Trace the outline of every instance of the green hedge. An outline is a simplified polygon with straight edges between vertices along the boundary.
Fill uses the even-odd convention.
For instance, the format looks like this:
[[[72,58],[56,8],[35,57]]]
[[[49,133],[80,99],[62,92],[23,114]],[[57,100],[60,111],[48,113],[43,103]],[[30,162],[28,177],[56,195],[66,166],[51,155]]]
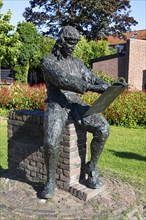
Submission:
[[[19,110],[23,109],[40,110],[45,110],[45,105],[44,100],[46,97],[46,89],[45,85],[41,85],[31,86],[21,83],[15,83],[10,86],[11,87],[5,86],[0,89],[0,108],[12,110],[12,109]]]
[[[129,127],[146,126],[146,95],[144,92],[134,91],[129,91],[127,90],[120,95],[108,108],[103,114],[110,124],[119,125],[127,127]],[[35,86],[31,87],[25,84],[24,84],[17,83],[13,84],[9,87],[1,87],[0,90],[0,108],[5,109],[11,110],[12,109],[25,109],[40,110],[44,111],[45,109],[45,105],[44,100],[46,97],[46,89],[45,85],[43,85]],[[84,95],[80,95],[80,96],[88,105],[92,105],[97,99],[100,96],[96,93],[93,93],[89,92]]]
[[[121,126],[129,127],[133,128],[138,126],[146,126],[146,94],[143,92],[134,91],[136,92],[130,92],[126,91],[115,100],[104,113],[104,115],[108,120],[110,124],[123,125]]]
[[[134,128],[138,126],[146,126],[146,96],[145,92],[135,91],[130,91],[126,90],[128,91],[124,91],[106,110],[103,114],[104,116],[111,125],[118,125],[127,127],[131,128]],[[89,93],[80,97],[88,104],[91,105],[97,100],[98,96],[96,93]]]

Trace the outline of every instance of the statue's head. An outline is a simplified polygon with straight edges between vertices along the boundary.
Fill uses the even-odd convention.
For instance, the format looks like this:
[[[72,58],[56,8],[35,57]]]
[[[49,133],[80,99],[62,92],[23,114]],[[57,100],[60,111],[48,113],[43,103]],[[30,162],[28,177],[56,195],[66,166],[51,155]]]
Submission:
[[[66,57],[71,55],[76,45],[80,39],[80,35],[78,31],[74,27],[70,26],[66,26],[60,31],[59,35],[59,39],[56,42],[57,46],[59,49],[61,54]]]
[[[60,32],[59,34],[60,38],[63,42],[66,41],[71,40],[77,43],[80,39],[80,35],[76,28],[75,28],[71,26],[65,26]]]

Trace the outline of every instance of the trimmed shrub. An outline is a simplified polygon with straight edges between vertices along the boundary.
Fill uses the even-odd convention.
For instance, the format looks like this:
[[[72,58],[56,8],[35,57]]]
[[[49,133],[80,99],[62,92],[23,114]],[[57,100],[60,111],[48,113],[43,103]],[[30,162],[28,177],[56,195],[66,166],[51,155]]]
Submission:
[[[126,90],[109,106],[103,114],[109,123],[110,124],[119,125],[134,128],[138,126],[146,126],[146,95],[144,92],[136,91],[130,91]],[[23,109],[40,110],[44,111],[46,105],[44,101],[46,97],[46,88],[44,84],[40,85],[30,86],[25,84],[19,83],[13,83],[10,87],[6,86],[0,89],[0,108],[9,110],[14,109]],[[89,92],[84,95],[80,95],[81,98],[86,104],[91,105],[96,101],[99,96],[100,95],[96,93]]]
[[[110,124],[114,124],[132,128],[134,128],[138,126],[146,126],[146,95],[144,92],[136,91],[135,92],[126,91],[121,95],[108,107],[104,113],[105,119],[106,117]]]
[[[112,77],[105,74],[105,73],[101,71],[97,72],[94,70],[92,70],[96,75],[109,84],[113,84],[115,81]],[[117,80],[118,80],[118,79],[117,78]]]
[[[134,128],[138,126],[146,126],[146,96],[145,92],[135,91],[130,91],[126,90],[117,98],[114,101],[105,111],[103,114],[104,116],[111,125],[118,125],[127,127],[132,128]],[[99,96],[98,94],[94,93],[88,93],[85,95],[81,96],[81,97],[88,105],[92,105],[97,99]]]
[[[10,88],[5,86],[6,87],[2,87],[0,91],[0,108],[9,109],[9,110],[14,109],[22,109],[41,110],[45,110],[45,105],[44,100],[46,97],[46,89],[45,85],[39,85],[31,86],[21,83],[15,83],[11,85]]]

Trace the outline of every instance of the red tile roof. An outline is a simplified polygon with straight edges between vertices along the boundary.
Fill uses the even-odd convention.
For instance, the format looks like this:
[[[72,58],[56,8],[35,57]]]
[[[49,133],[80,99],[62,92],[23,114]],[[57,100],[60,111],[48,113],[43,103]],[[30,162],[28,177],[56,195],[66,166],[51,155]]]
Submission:
[[[109,44],[110,45],[125,44],[129,38],[137,39],[142,40],[146,40],[146,29],[144,30],[140,30],[134,31],[123,33],[124,37],[122,38],[120,38],[112,36],[107,36],[107,40]]]

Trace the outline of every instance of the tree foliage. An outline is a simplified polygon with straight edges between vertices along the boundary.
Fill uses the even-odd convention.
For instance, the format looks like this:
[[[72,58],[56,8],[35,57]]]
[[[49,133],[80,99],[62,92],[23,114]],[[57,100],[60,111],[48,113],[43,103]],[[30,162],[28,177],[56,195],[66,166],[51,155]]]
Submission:
[[[130,18],[130,0],[56,0],[30,0],[30,7],[26,8],[24,14],[23,14],[27,21],[30,21],[43,30],[45,34],[51,35],[56,37],[59,29],[62,26],[70,25],[76,27],[81,34],[85,36],[89,39],[97,39],[104,35],[111,34],[118,34],[124,32],[129,31],[131,25],[136,25],[137,23],[132,16]],[[48,28],[45,31],[44,27]]]
[[[40,48],[41,52],[40,50],[41,54],[41,58],[50,54],[55,43],[55,39],[41,35],[41,47]]]
[[[41,58],[49,53],[50,53],[52,46],[53,48],[54,41],[53,39],[47,38],[41,35],[38,31],[36,27],[30,22],[20,22],[17,27],[17,31],[19,34],[19,39],[22,45],[20,49],[20,52],[17,63],[14,68],[15,74],[15,80],[25,82],[27,82],[28,78],[28,73],[30,69],[34,69],[38,67],[40,62],[40,60]]]
[[[33,66],[33,67],[37,65],[39,63],[40,57],[40,36],[36,28],[32,23],[28,22],[20,22],[17,27],[17,31],[19,34],[19,39],[22,45],[21,44],[20,53],[17,62],[17,63],[14,68],[15,76],[15,80],[18,80],[23,82],[27,82],[28,72],[30,67]]]
[[[19,34],[16,32],[14,32],[14,28],[10,23],[11,16],[11,12],[10,10],[4,15],[0,13],[0,64],[5,65],[11,66],[11,67],[16,63],[18,55],[19,55],[19,49],[21,45],[21,44],[19,40]],[[0,9],[1,9],[3,4],[2,1],[3,0],[0,0]]]
[[[34,66],[38,64],[40,57],[40,49],[41,39],[40,34],[39,34],[37,29],[36,28],[32,23],[28,22],[20,22],[17,27],[17,31],[19,34],[19,40],[21,41],[22,45],[21,50],[20,48],[21,53],[19,57],[19,62],[24,63],[27,61],[29,61],[30,66]]]
[[[81,39],[76,46],[73,54],[74,56],[74,57],[78,58],[83,61],[85,65],[89,68],[91,68],[90,60],[95,58],[99,58],[99,57],[108,55],[116,53],[116,50],[112,49],[109,49],[107,41],[99,41],[97,44],[97,42],[93,40],[89,41],[83,36],[81,36]]]

